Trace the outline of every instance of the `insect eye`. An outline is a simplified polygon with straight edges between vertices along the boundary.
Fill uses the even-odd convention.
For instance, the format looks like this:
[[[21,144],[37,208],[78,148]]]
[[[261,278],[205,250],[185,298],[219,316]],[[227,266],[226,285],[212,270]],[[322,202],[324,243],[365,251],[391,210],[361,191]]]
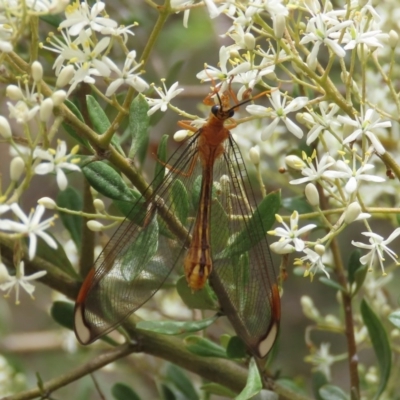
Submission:
[[[229,115],[228,113],[229,118],[233,117],[234,115],[234,110],[232,109],[230,110],[229,111]]]
[[[217,116],[218,113],[220,109],[220,106],[218,105],[214,105],[213,107],[212,105],[211,111],[213,115]]]

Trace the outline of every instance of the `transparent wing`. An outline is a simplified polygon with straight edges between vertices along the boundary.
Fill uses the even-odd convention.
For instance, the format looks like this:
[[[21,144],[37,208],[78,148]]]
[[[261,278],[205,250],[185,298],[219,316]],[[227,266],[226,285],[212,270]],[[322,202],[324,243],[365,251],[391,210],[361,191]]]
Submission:
[[[190,234],[196,212],[193,196],[198,185],[195,180],[199,172],[199,167],[197,142],[200,131],[189,142],[184,144],[172,155],[167,164],[173,167],[150,197],[144,195],[134,204],[128,216],[116,231],[98,258],[83,284],[75,305],[75,333],[81,343],[88,344],[112,330],[126,318],[150,299],[162,285],[176,264],[181,261],[184,252],[190,242]]]
[[[280,298],[274,270],[266,237],[266,231],[263,226],[262,217],[257,209],[253,208],[256,204],[253,192],[247,177],[247,172],[240,151],[231,136],[226,142],[224,155],[218,159],[214,167],[214,184],[219,186],[218,196],[212,200],[211,223],[211,244],[213,263],[213,271],[210,276],[210,283],[216,293],[223,311],[227,316],[237,333],[245,342],[253,354],[261,358],[267,355],[277,336],[280,316]]]

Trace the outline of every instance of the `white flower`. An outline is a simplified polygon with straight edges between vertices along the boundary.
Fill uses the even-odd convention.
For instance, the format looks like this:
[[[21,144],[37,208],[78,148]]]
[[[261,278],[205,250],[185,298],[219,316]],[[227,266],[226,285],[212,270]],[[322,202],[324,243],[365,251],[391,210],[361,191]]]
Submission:
[[[186,7],[192,5],[194,2],[194,0],[187,0],[189,1],[183,0],[171,0],[171,8],[174,9],[181,7]],[[186,29],[188,26],[188,22],[190,11],[190,7],[189,7],[185,9],[184,14],[183,21],[183,25]],[[176,11],[177,13],[180,11]]]
[[[23,124],[33,119],[40,109],[40,105],[34,105],[31,109],[24,100],[19,100],[15,105],[10,102],[7,102],[8,107],[10,112],[9,114],[10,118],[14,118],[17,122],[18,123]]]
[[[300,44],[306,44],[310,42],[314,43],[313,49],[311,50],[310,57],[311,62],[317,59],[317,57],[321,44],[324,44],[330,48],[338,57],[343,58],[347,52],[333,39],[335,32],[340,31],[345,28],[351,25],[353,21],[345,21],[340,23],[336,23],[332,26],[328,28],[328,22],[324,20],[322,14],[317,14],[317,16],[313,18],[308,22],[306,32],[303,38],[301,39]]]
[[[61,28],[69,28],[68,33],[72,36],[78,35],[84,28],[88,26],[95,31],[101,32],[102,29],[110,27],[115,28],[118,24],[113,19],[99,16],[105,10],[105,3],[97,0],[90,9],[89,4],[85,1],[79,4],[79,1],[75,1],[66,8],[65,15],[66,19],[61,22],[59,26]]]
[[[359,188],[360,181],[379,182],[383,182],[386,180],[384,178],[373,175],[366,174],[366,172],[374,168],[374,165],[364,163],[356,170],[356,161],[355,152],[353,152],[353,162],[352,169],[348,164],[348,163],[342,160],[338,160],[335,165],[335,170],[325,171],[323,176],[329,178],[334,179],[338,178],[347,180],[345,187],[345,191],[349,194],[353,193]]]
[[[294,265],[305,265],[306,267],[304,274],[305,277],[310,276],[311,280],[312,280],[314,276],[318,271],[322,271],[329,278],[330,278],[329,274],[326,270],[326,268],[322,260],[322,256],[313,250],[308,248],[304,248],[303,251],[306,255],[306,256],[299,258],[295,259]]]
[[[30,281],[38,279],[46,275],[47,271],[39,271],[29,276],[25,276],[24,269],[24,263],[25,262],[21,261],[19,266],[16,270],[16,276],[10,276],[4,264],[0,263],[0,290],[7,291],[5,297],[9,297],[11,291],[15,286],[16,300],[16,304],[20,304],[19,295],[21,286],[34,300],[33,293],[36,287],[28,282]]]
[[[132,50],[127,56],[122,70],[120,70],[114,62],[110,58],[106,57],[103,58],[104,62],[109,66],[111,70],[117,74],[118,78],[113,81],[109,86],[105,94],[108,97],[115,93],[118,88],[124,83],[132,87],[139,92],[143,92],[149,88],[149,86],[146,81],[139,77],[138,73],[134,73],[141,65],[140,63],[132,66],[135,60],[136,55],[136,51]]]
[[[375,135],[374,131],[383,128],[391,127],[392,126],[390,121],[384,121],[380,122],[381,119],[374,109],[368,109],[365,113],[365,115],[357,116],[353,119],[347,116],[338,116],[338,120],[343,124],[347,124],[356,128],[356,130],[345,139],[343,140],[343,144],[346,144],[355,141],[362,135],[366,135],[371,142],[377,152],[381,155],[386,152],[380,141]]]
[[[53,248],[57,248],[57,244],[52,237],[45,232],[44,231],[53,225],[55,216],[41,222],[39,222],[45,211],[45,206],[39,205],[36,209],[32,209],[29,215],[27,217],[17,203],[12,203],[10,208],[19,219],[22,222],[17,222],[13,220],[1,220],[0,225],[0,230],[11,231],[29,237],[29,259],[33,259],[35,256],[37,245],[37,236],[41,237],[47,244],[49,246]]]
[[[330,368],[332,364],[336,361],[336,358],[329,353],[330,343],[323,343],[320,345],[320,349],[305,357],[305,361],[310,363],[314,365],[316,370],[321,371],[326,377],[329,381],[331,378],[331,373]]]
[[[219,52],[219,64],[220,69],[212,66],[205,65],[205,69],[200,72],[196,75],[197,78],[203,81],[218,80],[222,81],[216,86],[221,86],[220,90],[223,94],[228,87],[230,79],[232,76],[249,71],[251,67],[250,63],[246,61],[238,64],[235,67],[228,71],[227,64],[230,58],[230,51],[228,47],[222,46]]]
[[[286,106],[286,99],[285,95],[281,100],[282,93],[277,89],[272,89],[272,92],[270,96],[270,101],[273,109],[257,105],[250,105],[246,107],[248,113],[261,117],[268,117],[273,118],[272,122],[266,126],[261,135],[261,140],[267,140],[274,131],[280,120],[284,122],[288,130],[300,139],[303,135],[301,128],[297,126],[294,122],[287,118],[287,114],[291,112],[296,111],[304,107],[307,103],[309,101],[307,97],[298,97],[294,99]]]
[[[349,50],[354,49],[357,45],[362,44],[372,48],[380,47],[382,48],[383,46],[380,42],[380,36],[382,36],[382,30],[369,30],[371,25],[369,18],[362,18],[361,22],[355,20],[355,26],[353,25],[346,33],[343,38],[343,42],[347,43],[344,47],[345,50]]]
[[[299,184],[313,181],[317,181],[324,177],[328,168],[335,164],[335,160],[328,154],[330,153],[325,153],[319,162],[316,155],[315,149],[311,157],[307,157],[303,151],[303,159],[308,165],[308,167],[304,167],[301,172],[306,177],[297,179],[290,181],[290,184]],[[316,165],[314,167],[314,159]]]
[[[284,248],[293,250],[293,248],[297,251],[303,251],[305,244],[303,240],[299,238],[300,236],[316,227],[316,224],[309,224],[299,229],[298,223],[299,215],[297,211],[294,211],[290,218],[290,227],[283,221],[282,217],[277,214],[275,216],[278,222],[282,224],[285,228],[279,227],[272,231],[268,231],[268,234],[276,236],[280,236],[282,238],[277,242],[273,243],[272,249],[279,252],[280,249]]]
[[[161,99],[146,98],[150,107],[147,113],[149,116],[159,109],[164,113],[167,109],[168,105],[172,99],[178,95],[184,89],[182,88],[177,89],[178,85],[178,82],[175,82],[168,90],[165,84],[165,80],[161,80],[165,89],[154,87]]]
[[[370,245],[360,242],[352,241],[352,244],[357,247],[370,250],[367,254],[361,257],[360,260],[361,264],[364,265],[368,264],[369,271],[372,271],[372,266],[376,258],[378,259],[383,275],[386,275],[383,264],[385,260],[384,253],[387,253],[392,260],[398,265],[400,264],[397,260],[398,257],[396,253],[387,246],[391,242],[400,235],[400,228],[396,228],[392,233],[386,240],[381,236],[375,233],[371,232],[363,232],[362,235],[369,237]]]
[[[319,104],[320,114],[314,112],[308,113],[304,113],[303,116],[307,124],[313,126],[310,130],[307,135],[307,140],[306,142],[308,146],[315,141],[319,136],[322,133],[326,131],[334,131],[335,129],[340,127],[340,125],[337,121],[335,115],[339,110],[339,106],[333,103],[329,104],[328,102],[324,101]]]
[[[56,173],[57,181],[60,190],[65,190],[68,184],[68,181],[66,175],[63,170],[65,169],[71,171],[80,171],[80,167],[74,163],[77,159],[70,161],[69,159],[77,153],[79,146],[74,147],[69,155],[67,155],[67,149],[66,142],[59,140],[58,145],[56,150],[53,149],[43,150],[37,147],[34,152],[34,158],[40,159],[48,162],[41,163],[35,167],[35,173],[39,175],[44,175],[50,173]]]

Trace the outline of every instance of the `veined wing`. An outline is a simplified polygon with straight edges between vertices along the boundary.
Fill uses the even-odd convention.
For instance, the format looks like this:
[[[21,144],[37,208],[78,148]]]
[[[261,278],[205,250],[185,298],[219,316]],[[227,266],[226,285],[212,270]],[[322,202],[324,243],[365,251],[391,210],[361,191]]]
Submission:
[[[213,271],[210,276],[210,282],[217,295],[223,311],[227,316],[237,333],[244,341],[254,355],[262,358],[266,356],[273,344],[278,333],[280,314],[280,300],[276,277],[272,262],[262,217],[257,209],[252,208],[256,203],[250,183],[247,178],[247,172],[237,145],[231,136],[226,142],[224,155],[218,159],[214,167],[214,182],[219,181],[221,185],[218,198],[212,200],[211,223],[211,244],[213,263]]]
[[[75,307],[75,332],[78,339],[82,344],[88,344],[117,327],[122,321],[148,301],[161,287],[176,264],[182,260],[182,256],[190,242],[190,233],[197,210],[194,206],[190,206],[190,196],[199,167],[197,158],[199,133],[180,146],[166,163],[172,167],[150,197],[144,195],[133,206],[127,218],[118,228],[98,258],[82,285]],[[185,177],[183,172],[192,172]]]

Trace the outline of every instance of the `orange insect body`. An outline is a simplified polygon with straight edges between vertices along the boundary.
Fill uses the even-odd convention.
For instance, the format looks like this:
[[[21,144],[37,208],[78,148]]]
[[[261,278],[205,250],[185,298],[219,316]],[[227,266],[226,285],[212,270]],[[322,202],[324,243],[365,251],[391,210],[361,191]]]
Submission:
[[[215,160],[225,152],[224,143],[230,134],[229,130],[224,127],[224,122],[229,116],[225,112],[221,111],[214,114],[212,112],[206,125],[201,130],[198,145],[198,156],[201,160],[203,180],[201,190],[199,211],[197,217],[194,228],[194,234],[186,257],[184,261],[184,270],[189,286],[194,290],[199,290],[203,288],[212,270],[212,261],[210,247],[210,228],[211,192],[212,188],[213,168]]]

